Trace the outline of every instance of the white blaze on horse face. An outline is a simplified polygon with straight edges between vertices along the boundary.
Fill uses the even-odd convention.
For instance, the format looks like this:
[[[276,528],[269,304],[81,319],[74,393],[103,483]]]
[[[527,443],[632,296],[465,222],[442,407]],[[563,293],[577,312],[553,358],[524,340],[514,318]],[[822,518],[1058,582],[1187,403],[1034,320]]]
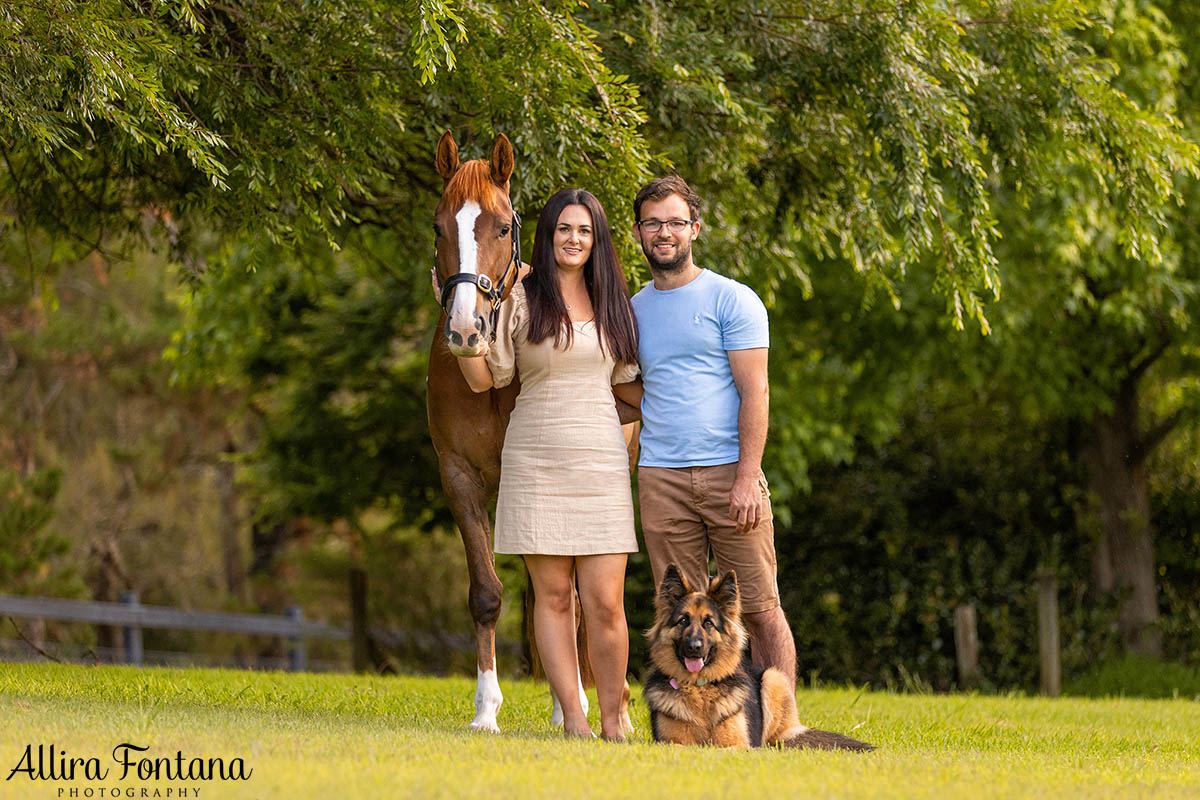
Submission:
[[[459,271],[464,274],[478,275],[478,244],[475,237],[476,222],[483,210],[474,200],[467,200],[456,215],[459,249]],[[468,334],[475,331],[474,324],[474,316],[477,300],[475,286],[468,284],[459,284],[455,289],[453,302],[450,311],[450,325],[452,329]]]
[[[497,722],[497,713],[503,701],[503,697],[498,682],[495,670],[478,670],[477,689],[475,696],[476,716],[469,726],[472,729],[499,733]]]

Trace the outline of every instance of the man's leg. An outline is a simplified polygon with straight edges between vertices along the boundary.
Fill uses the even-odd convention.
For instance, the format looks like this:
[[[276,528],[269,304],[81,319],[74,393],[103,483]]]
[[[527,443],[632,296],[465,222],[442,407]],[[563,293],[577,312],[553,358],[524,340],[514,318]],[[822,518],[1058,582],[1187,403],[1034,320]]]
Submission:
[[[691,473],[693,468],[638,467],[638,493],[643,536],[654,576],[656,594],[668,565],[674,563],[693,589],[703,591],[707,584],[709,542],[694,499]]]
[[[743,620],[751,639],[751,657],[754,664],[764,668],[771,666],[777,667],[785,674],[794,688],[796,681],[796,653],[794,640],[782,608],[778,605],[766,611],[743,614]]]
[[[765,478],[761,482],[763,508],[759,524],[749,531],[739,533],[729,511],[729,495],[737,468],[737,463],[700,468],[696,480],[702,499],[698,506],[705,522],[720,574],[733,570],[737,574],[744,621],[750,637],[751,657],[755,664],[762,667],[772,666],[781,670],[794,685],[796,669],[795,645],[779,600],[772,514]]]

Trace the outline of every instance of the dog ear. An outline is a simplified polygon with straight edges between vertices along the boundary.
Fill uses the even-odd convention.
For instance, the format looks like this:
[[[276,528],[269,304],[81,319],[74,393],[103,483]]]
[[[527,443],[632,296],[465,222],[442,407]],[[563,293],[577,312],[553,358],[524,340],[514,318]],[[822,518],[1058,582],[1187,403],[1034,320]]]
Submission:
[[[675,564],[669,564],[661,582],[657,600],[659,605],[667,609],[671,609],[684,597],[693,592],[686,579],[679,571]]]
[[[514,170],[514,152],[509,139],[501,132],[497,137],[493,150],[490,163],[492,180],[501,187],[506,187]]]
[[[460,160],[457,145],[450,130],[446,130],[440,139],[436,150],[435,165],[438,172],[448,183],[460,167]]]
[[[736,614],[740,609],[740,593],[735,572],[731,570],[721,578],[713,578],[708,589],[708,596],[722,611],[726,615]]]

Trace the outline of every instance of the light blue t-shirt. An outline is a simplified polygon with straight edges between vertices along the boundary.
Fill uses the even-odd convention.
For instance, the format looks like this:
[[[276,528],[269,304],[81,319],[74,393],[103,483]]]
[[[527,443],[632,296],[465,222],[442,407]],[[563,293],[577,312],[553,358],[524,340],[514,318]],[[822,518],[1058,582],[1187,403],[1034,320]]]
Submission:
[[[632,298],[639,334],[639,358],[644,388],[639,465],[665,467],[709,466],[736,462],[739,458],[738,415],[741,403],[726,351],[769,347],[768,317],[763,303],[749,287],[705,269],[689,283],[672,290],[658,290],[650,283]]]

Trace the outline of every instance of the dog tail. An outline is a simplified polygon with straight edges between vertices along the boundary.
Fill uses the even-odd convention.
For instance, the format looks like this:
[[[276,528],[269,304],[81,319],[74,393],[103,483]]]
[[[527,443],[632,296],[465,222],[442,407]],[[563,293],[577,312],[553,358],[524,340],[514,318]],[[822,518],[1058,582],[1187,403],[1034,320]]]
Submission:
[[[797,726],[785,732],[781,738],[779,743],[782,747],[800,749],[841,750],[860,752],[866,752],[876,750],[875,746],[838,733],[809,728],[802,726]]]

